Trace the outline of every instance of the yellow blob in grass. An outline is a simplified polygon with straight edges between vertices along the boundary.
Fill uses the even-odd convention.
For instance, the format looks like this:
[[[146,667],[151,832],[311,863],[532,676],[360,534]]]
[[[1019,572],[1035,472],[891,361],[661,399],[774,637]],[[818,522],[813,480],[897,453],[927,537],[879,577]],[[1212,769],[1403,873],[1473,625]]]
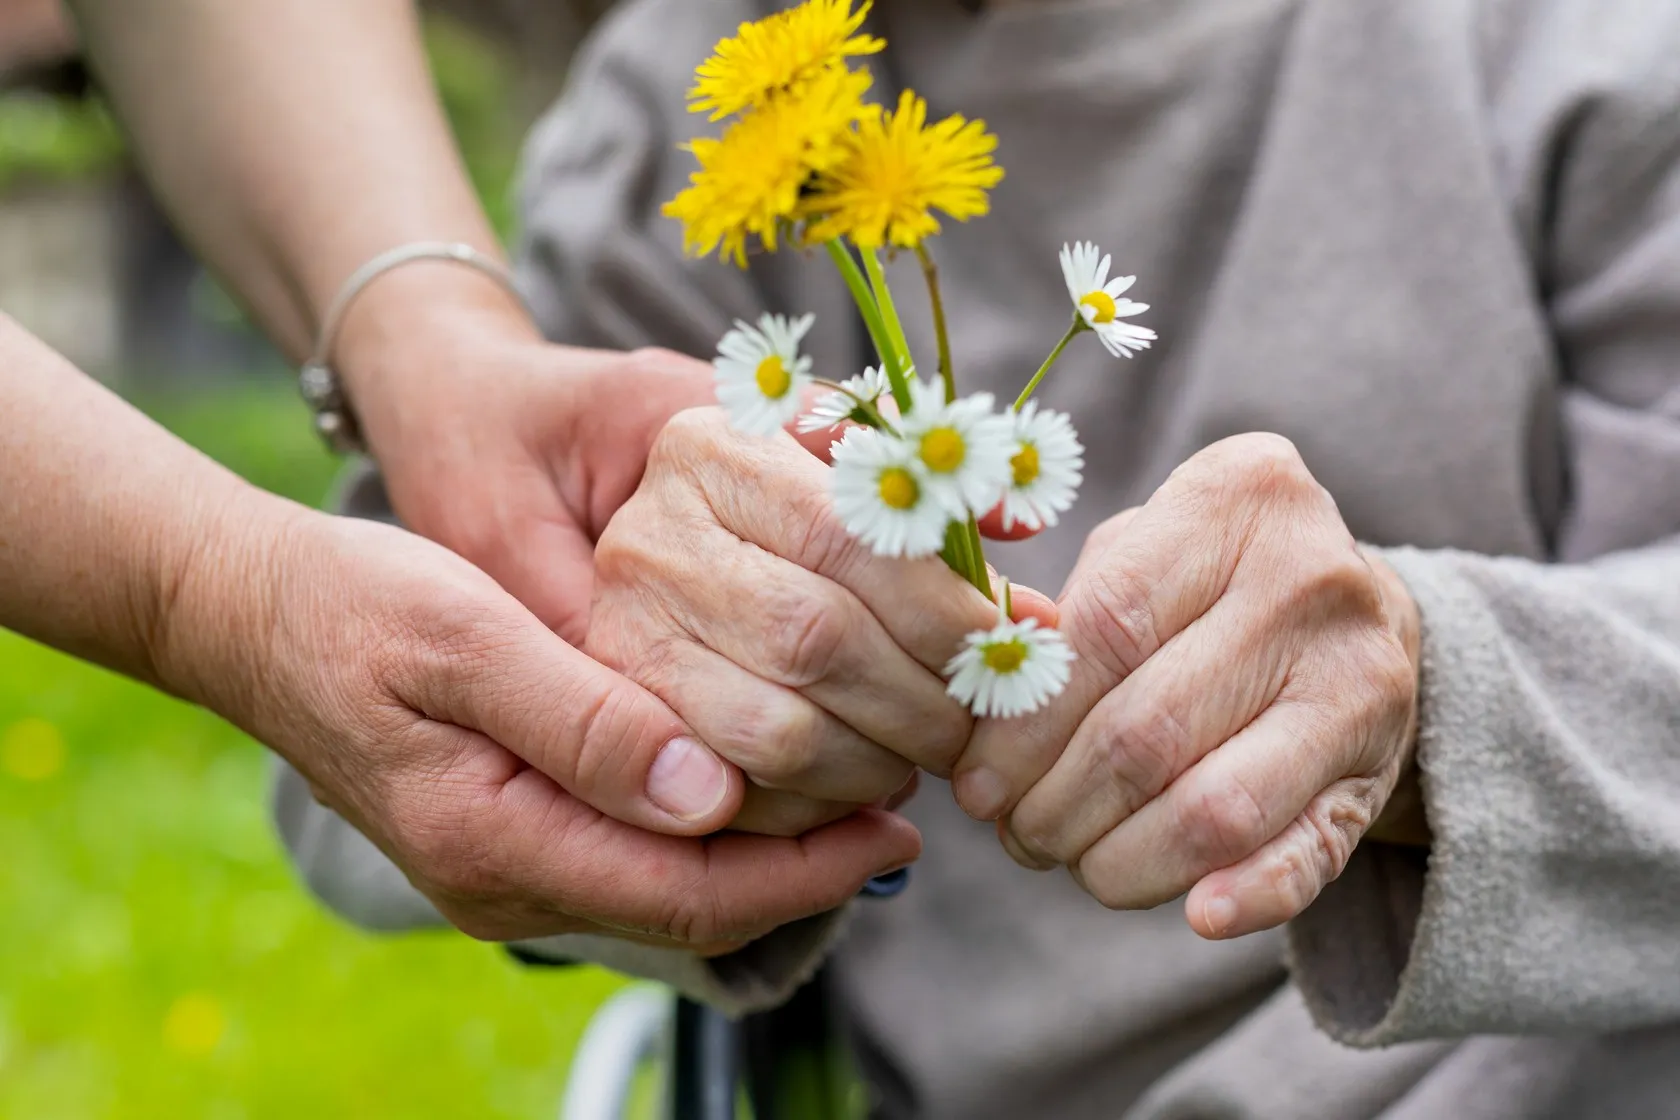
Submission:
[[[175,1000],[165,1015],[162,1030],[165,1043],[171,1050],[189,1057],[205,1057],[214,1051],[220,1043],[226,1030],[226,1016],[219,1002],[212,996],[205,993],[187,993]]]
[[[1017,638],[1008,641],[989,644],[983,648],[982,657],[986,667],[996,673],[1007,674],[1018,671],[1028,656],[1027,646]]]
[[[756,368],[755,375],[756,384],[765,397],[772,399],[780,399],[787,393],[792,383],[792,379],[780,356],[772,354],[763,359]]]
[[[1115,302],[1105,291],[1095,290],[1084,295],[1080,300],[1081,305],[1090,307],[1093,311],[1093,321],[1097,323],[1106,323],[1111,322],[1115,319],[1117,310]]]
[[[930,429],[920,440],[919,454],[922,460],[930,470],[939,473],[949,473],[959,469],[966,456],[966,446],[961,434],[951,427]]]
[[[40,718],[25,718],[13,724],[0,734],[0,765],[9,775],[22,781],[40,782],[50,780],[62,770],[67,750],[62,735],[54,725]]]
[[[878,486],[880,496],[884,504],[893,509],[902,511],[912,509],[919,501],[919,486],[909,471],[898,467],[892,467],[883,471],[879,477]]]
[[[1039,453],[1033,444],[1023,444],[1020,451],[1010,459],[1013,475],[1013,483],[1016,488],[1023,488],[1029,486],[1037,480],[1040,472]]]

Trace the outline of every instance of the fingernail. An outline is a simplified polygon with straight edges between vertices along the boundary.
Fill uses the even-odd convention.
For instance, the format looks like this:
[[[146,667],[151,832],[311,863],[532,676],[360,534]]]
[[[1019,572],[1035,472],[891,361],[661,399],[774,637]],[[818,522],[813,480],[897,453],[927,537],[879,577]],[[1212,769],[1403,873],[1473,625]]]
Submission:
[[[728,793],[729,777],[724,762],[692,738],[680,737],[672,740],[661,750],[649,771],[647,782],[647,794],[654,803],[671,815],[682,821],[693,821],[705,817],[720,805]]]
[[[976,820],[989,821],[997,819],[1005,808],[1008,792],[1003,779],[996,773],[984,767],[979,767],[955,776],[953,786],[954,796],[965,812]]]
[[[1230,896],[1217,895],[1203,903],[1203,912],[1204,923],[1213,936],[1224,937],[1234,925],[1237,917],[1237,904]]]

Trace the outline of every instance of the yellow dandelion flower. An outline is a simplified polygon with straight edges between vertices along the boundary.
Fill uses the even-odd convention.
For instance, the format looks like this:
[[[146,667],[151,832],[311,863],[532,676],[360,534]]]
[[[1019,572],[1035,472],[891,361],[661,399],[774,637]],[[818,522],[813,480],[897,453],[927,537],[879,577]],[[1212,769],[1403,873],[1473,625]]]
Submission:
[[[777,92],[795,90],[822,72],[844,64],[845,58],[878,52],[886,45],[880,38],[857,34],[872,4],[866,0],[856,12],[851,11],[852,0],[809,0],[801,5],[740,26],[735,37],[719,41],[712,55],[696,69],[696,83],[689,93],[690,112],[710,112],[713,121],[750,107],[762,106]]]
[[[699,138],[689,145],[700,166],[690,177],[690,185],[664,206],[663,213],[684,223],[685,250],[700,257],[715,251],[745,267],[747,238],[757,236],[769,249],[775,249],[779,230],[798,216],[801,193],[815,174],[828,170],[846,156],[845,140],[853,123],[866,113],[862,99],[871,82],[869,74],[834,67],[814,77],[797,94],[778,98],[730,125],[719,139]]]
[[[987,191],[1001,180],[1004,171],[991,160],[998,139],[986,131],[984,122],[954,115],[928,126],[926,101],[909,90],[904,92],[895,111],[865,116],[850,140],[846,160],[820,176],[814,193],[804,201],[803,212],[815,220],[806,233],[812,242],[845,236],[865,250],[889,244],[910,249],[940,230],[934,209],[960,221],[988,212]]]

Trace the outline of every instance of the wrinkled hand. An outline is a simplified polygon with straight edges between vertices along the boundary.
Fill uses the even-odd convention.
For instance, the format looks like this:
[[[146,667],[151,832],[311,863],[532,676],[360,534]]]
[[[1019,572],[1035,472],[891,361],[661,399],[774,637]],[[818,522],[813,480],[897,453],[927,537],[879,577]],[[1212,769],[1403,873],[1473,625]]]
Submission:
[[[402,530],[294,509],[279,522],[244,512],[222,518],[229,534],[174,582],[180,589],[154,655],[160,677],[175,691],[220,711],[293,762],[325,801],[377,843],[451,922],[477,938],[508,940],[571,932],[599,932],[714,953],[845,901],[872,875],[914,859],[920,847],[914,828],[891,814],[867,811],[794,840],[732,835],[698,838],[725,825],[740,804],[743,782],[719,761],[682,745],[690,730],[655,697],[571,648],[484,574],[444,549]],[[673,815],[666,796],[675,784],[710,803]],[[246,597],[230,603],[229,587]]]
[[[1216,443],[1181,466],[1144,506],[1121,515],[1094,533],[1060,601],[1062,627],[1080,655],[1071,685],[1047,711],[1025,720],[983,724],[956,768],[955,795],[971,816],[995,820],[1013,858],[1031,868],[1067,865],[1083,888],[1109,908],[1150,908],[1189,890],[1186,916],[1203,937],[1231,937],[1277,925],[1301,912],[1340,871],[1413,762],[1419,617],[1401,581],[1380,559],[1359,550],[1331,500],[1286,440],[1253,434]]]
[[[714,749],[741,768],[756,784],[736,828],[788,834],[888,797],[905,784],[916,766],[944,776],[969,738],[972,719],[946,692],[940,672],[967,632],[991,625],[996,608],[937,559],[879,559],[851,538],[834,516],[828,495],[827,468],[790,438],[763,439],[735,434],[717,409],[695,409],[675,417],[656,442],[640,489],[611,521],[597,548],[596,598],[586,651],[662,698]],[[1049,604],[1023,593],[1016,608],[1049,610]]]

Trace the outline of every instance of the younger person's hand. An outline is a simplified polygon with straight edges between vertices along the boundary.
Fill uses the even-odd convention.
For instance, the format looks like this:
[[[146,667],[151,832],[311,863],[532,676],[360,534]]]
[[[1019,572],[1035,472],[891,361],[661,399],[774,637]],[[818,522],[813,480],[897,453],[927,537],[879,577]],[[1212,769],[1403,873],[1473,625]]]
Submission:
[[[658,698],[572,649],[484,574],[433,543],[389,526],[330,517],[251,493],[220,520],[226,531],[171,581],[177,588],[153,655],[158,677],[171,689],[223,713],[293,762],[324,801],[381,847],[448,920],[476,937],[505,941],[583,931],[710,953],[843,903],[871,876],[914,858],[920,847],[913,826],[890,813],[866,812],[794,840],[709,834],[727,825],[742,801],[742,776],[713,755]]]
[[[955,795],[970,815],[999,822],[1000,837],[1018,863],[1041,869],[1064,864],[1093,897],[1112,908],[1149,908],[1189,891],[1186,914],[1205,937],[1230,937],[1274,926],[1301,912],[1342,868],[1411,765],[1417,696],[1418,615],[1405,586],[1385,563],[1357,547],[1330,498],[1285,439],[1251,434],[1218,443],[1184,463],[1144,506],[1121,515],[1095,532],[1060,602],[1062,627],[1080,656],[1069,688],[1045,711],[1023,720],[983,723],[956,768]]]
[[[543,340],[512,298],[485,278],[453,265],[419,262],[385,275],[362,296],[348,320],[340,350],[349,392],[397,515],[406,527],[443,544],[487,572],[565,640],[579,645],[588,626],[595,541],[619,506],[635,491],[655,437],[674,413],[713,400],[712,373],[707,363],[657,348],[623,352],[554,345]]]

